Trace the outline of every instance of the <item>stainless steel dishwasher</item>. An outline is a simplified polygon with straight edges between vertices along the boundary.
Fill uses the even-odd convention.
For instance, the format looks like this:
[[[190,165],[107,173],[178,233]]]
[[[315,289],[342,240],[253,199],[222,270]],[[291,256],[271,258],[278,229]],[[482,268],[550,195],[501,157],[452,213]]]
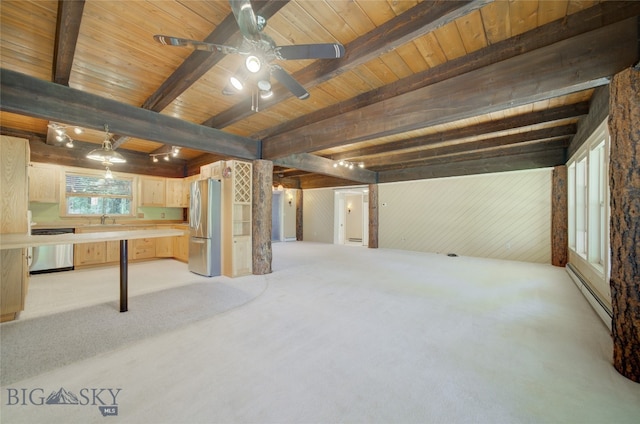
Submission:
[[[49,245],[30,248],[31,252],[31,262],[29,268],[30,274],[34,274],[63,271],[73,270],[73,244],[62,244],[60,245]],[[53,235],[70,233],[74,233],[74,228],[57,228],[53,229],[32,229],[31,235]]]

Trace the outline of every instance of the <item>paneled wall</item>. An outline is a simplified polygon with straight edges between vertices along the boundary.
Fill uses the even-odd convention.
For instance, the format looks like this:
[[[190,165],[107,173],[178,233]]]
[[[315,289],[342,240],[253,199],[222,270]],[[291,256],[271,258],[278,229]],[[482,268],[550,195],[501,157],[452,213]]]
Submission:
[[[546,263],[550,263],[551,168],[541,169],[384,184],[379,186],[379,247],[438,253],[455,253],[459,255]]]
[[[304,190],[303,203],[303,240],[310,241],[328,243],[333,243],[334,233],[334,190],[329,188],[327,189],[312,189]]]

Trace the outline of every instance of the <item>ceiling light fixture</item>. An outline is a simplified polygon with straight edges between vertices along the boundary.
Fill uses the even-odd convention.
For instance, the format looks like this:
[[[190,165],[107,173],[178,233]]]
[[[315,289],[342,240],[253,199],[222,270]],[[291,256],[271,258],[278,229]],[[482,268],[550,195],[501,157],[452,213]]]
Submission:
[[[119,153],[115,151],[112,147],[111,136],[108,130],[108,126],[109,125],[105,124],[105,137],[101,148],[92,150],[86,157],[89,159],[98,161],[102,162],[106,166],[116,163],[125,163],[126,159]]]
[[[345,167],[349,169],[353,169],[356,165],[353,163],[348,161],[342,160],[340,160],[333,163],[333,167],[336,168],[339,166]],[[364,168],[364,164],[363,162],[359,162],[356,167],[363,168]]]
[[[48,128],[52,129],[55,135],[55,140],[58,142],[66,142],[66,147],[70,148],[74,148],[73,141],[74,141],[67,133],[67,127],[56,122],[52,122],[48,124]],[[78,127],[74,127],[73,130],[75,134],[79,134],[83,133],[83,129]]]
[[[253,55],[249,55],[246,60],[245,63],[247,70],[254,74],[260,71],[261,67],[261,62],[259,58],[257,56]]]
[[[159,157],[166,161],[169,161],[171,156],[173,157],[177,157],[180,151],[181,147],[179,146],[172,146],[170,151],[159,153],[150,153],[149,155],[152,159],[153,162],[156,163],[159,161]]]

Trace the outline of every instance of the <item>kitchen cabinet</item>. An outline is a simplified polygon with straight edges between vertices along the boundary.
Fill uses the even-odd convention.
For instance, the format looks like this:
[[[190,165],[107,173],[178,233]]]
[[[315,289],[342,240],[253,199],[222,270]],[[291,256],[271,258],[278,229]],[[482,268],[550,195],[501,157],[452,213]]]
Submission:
[[[60,182],[59,173],[59,166],[34,162],[29,165],[29,202],[52,203],[59,203]]]
[[[252,163],[232,160],[225,163],[222,169],[222,211],[221,215],[222,223],[222,275],[233,277],[252,274]]]
[[[184,208],[189,206],[189,196],[188,198],[189,190],[188,185],[184,178],[168,178],[165,180],[166,188],[165,199],[165,203],[166,207],[182,207]]]
[[[166,258],[174,256],[174,239],[177,237],[164,237],[160,238],[155,238],[155,256],[159,258]]]
[[[154,238],[144,238],[142,239],[136,239],[129,242],[132,245],[133,259],[148,259],[156,257],[156,252],[155,248],[156,244]]]
[[[120,257],[120,241],[106,241],[106,263],[119,263]],[[133,257],[133,251],[128,243],[128,248],[127,253],[128,251],[127,259],[132,261]]]
[[[28,166],[30,153],[28,140],[19,138],[1,135],[0,140],[0,233],[5,234],[17,233],[26,234],[28,230],[27,212],[28,208]],[[27,249],[10,249],[0,251],[0,309],[0,322],[14,320],[19,312],[23,310],[27,293],[29,279],[27,257]]]
[[[189,256],[189,237],[188,226],[184,225],[178,225],[173,228],[178,229],[185,231],[185,235],[178,237],[173,237],[173,257],[178,260],[185,262],[188,262]]]
[[[199,179],[208,179],[206,178],[220,179],[222,178],[223,170],[226,165],[226,161],[218,161],[216,162],[201,166],[200,170]]]
[[[107,260],[107,247],[106,242],[96,242],[92,243],[74,244],[74,267],[80,267],[90,265],[106,264]]]
[[[157,177],[139,177],[139,205],[143,206],[164,207],[166,203],[166,185],[165,178]]]

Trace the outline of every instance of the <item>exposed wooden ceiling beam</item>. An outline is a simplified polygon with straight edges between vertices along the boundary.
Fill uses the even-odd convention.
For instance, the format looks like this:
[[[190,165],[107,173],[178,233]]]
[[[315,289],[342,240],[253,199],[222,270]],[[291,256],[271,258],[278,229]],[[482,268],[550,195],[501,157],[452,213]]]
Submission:
[[[78,36],[85,2],[85,0],[59,0],[58,4],[56,30],[53,63],[53,71],[52,80],[56,83],[68,86]]]
[[[100,130],[108,123],[110,131],[131,136],[178,146],[245,159],[257,159],[259,155],[259,143],[253,140],[126,104],[61,85],[42,80],[3,68],[0,71],[0,110]]]
[[[143,104],[143,108],[160,112],[221,60],[226,56],[222,53],[201,51],[196,50],[183,62]],[[235,44],[240,41],[238,25],[233,14],[231,13],[202,41],[218,44],[227,44],[231,41]],[[253,1],[252,6],[257,15],[262,15],[266,20],[287,4],[289,0],[280,0],[278,1]]]
[[[404,164],[408,166],[412,166],[411,162],[415,161],[431,159],[450,155],[477,151],[483,149],[491,149],[499,147],[508,147],[517,144],[556,139],[561,138],[565,140],[576,133],[576,126],[574,124],[548,128],[531,131],[469,142],[442,146],[423,149],[423,150],[385,154],[364,160],[365,164],[368,169],[377,169],[391,163]]]
[[[545,149],[541,151],[528,152],[512,155],[507,160],[502,156],[425,166],[379,172],[379,183],[384,183],[415,180],[479,174],[549,167],[565,164],[566,160],[566,148],[559,147],[554,149]]]
[[[34,162],[53,163],[60,165],[94,169],[102,170],[106,169],[102,163],[85,158],[89,152],[97,147],[96,144],[78,141],[74,141],[74,148],[66,148],[64,144],[54,146],[32,140],[30,142],[30,160]],[[185,177],[185,171],[186,161],[178,159],[173,159],[169,162],[161,161],[157,163],[153,163],[147,154],[139,152],[125,150],[121,149],[120,152],[125,158],[127,162],[123,164],[115,164],[109,167],[115,173],[120,172],[178,178],[177,177]]]
[[[252,135],[253,139],[264,139],[270,136],[283,133],[306,125],[326,119],[421,88],[440,81],[531,51],[629,18],[640,14],[640,2],[628,1],[624,2],[604,2],[539,27],[519,35],[491,45],[435,67],[359,95],[353,98],[286,122]]]
[[[372,168],[378,172],[419,167],[450,164],[457,162],[502,157],[504,161],[509,161],[512,156],[525,153],[533,153],[568,147],[570,138],[567,136],[543,140],[539,140],[532,142],[523,142],[510,144],[503,146],[484,146],[474,150],[466,150],[452,151],[446,154],[418,159],[405,163],[396,163],[384,165]]]
[[[625,21],[577,36],[431,85],[381,102],[263,140],[263,158],[272,159],[298,153],[314,151],[451,122],[580,91],[606,84],[611,75],[637,62],[637,18],[632,18]]]
[[[282,166],[319,174],[336,177],[360,183],[377,183],[377,176],[375,172],[369,170],[356,167],[353,169],[348,169],[344,167],[334,167],[334,161],[307,153],[288,156],[290,157],[281,158],[274,161],[274,165]]]
[[[496,121],[491,121],[438,133],[418,137],[397,142],[397,141],[360,148],[333,154],[330,158],[335,160],[346,159],[360,159],[366,156],[388,153],[392,151],[420,147],[424,147],[438,143],[443,143],[477,135],[494,133],[544,123],[579,117],[587,114],[589,110],[589,102],[578,103],[506,118]]]
[[[307,87],[316,85],[342,73],[350,70],[413,39],[417,38],[472,11],[493,0],[464,0],[454,2],[424,1],[366,34],[356,39],[345,46],[345,55],[342,59],[317,61],[292,75],[298,82]],[[216,128],[223,128],[249,116],[253,113],[251,107],[251,99],[248,97],[231,108],[207,120],[202,124]],[[281,86],[275,86],[273,97],[260,103],[263,110],[292,96],[290,92]]]

